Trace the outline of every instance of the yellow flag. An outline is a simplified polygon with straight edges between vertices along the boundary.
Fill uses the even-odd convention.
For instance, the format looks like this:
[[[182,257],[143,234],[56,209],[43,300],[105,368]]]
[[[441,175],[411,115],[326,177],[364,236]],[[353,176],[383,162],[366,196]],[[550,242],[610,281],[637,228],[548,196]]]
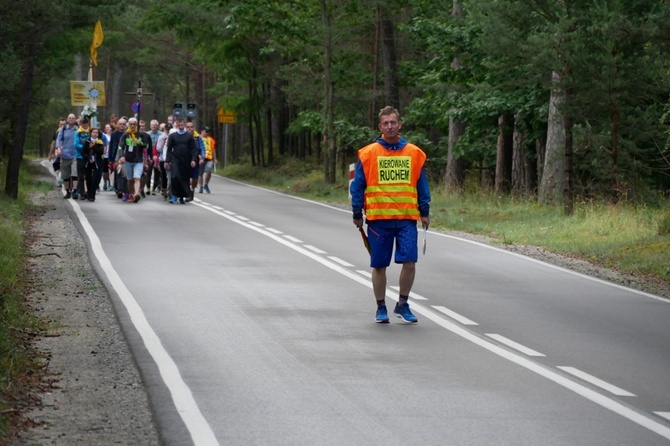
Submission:
[[[97,48],[103,43],[104,37],[102,28],[101,21],[98,21],[95,26],[92,42],[90,47],[91,59],[95,66],[97,67]]]

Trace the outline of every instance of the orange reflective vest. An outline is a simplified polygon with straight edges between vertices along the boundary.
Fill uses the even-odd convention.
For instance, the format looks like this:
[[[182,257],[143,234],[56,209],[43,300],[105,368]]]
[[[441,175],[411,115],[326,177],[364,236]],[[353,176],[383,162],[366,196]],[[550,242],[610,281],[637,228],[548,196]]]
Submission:
[[[410,143],[400,150],[388,150],[380,144],[375,142],[359,150],[359,158],[365,174],[366,188],[364,193],[365,209],[365,215],[368,220],[382,220],[401,219],[420,220],[420,213],[418,207],[417,183],[421,174],[421,170],[426,160],[426,155],[420,148]]]
[[[202,138],[205,145],[205,149],[206,153],[205,158],[207,160],[212,160],[213,158],[214,151],[215,147],[215,140],[210,136],[206,136],[208,137]]]

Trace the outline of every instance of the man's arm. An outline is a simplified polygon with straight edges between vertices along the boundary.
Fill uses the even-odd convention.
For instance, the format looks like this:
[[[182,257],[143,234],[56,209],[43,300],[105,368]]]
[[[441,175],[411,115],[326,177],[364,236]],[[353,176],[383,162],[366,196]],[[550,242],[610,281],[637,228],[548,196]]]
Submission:
[[[357,227],[361,227],[363,223],[364,194],[367,186],[364,170],[361,161],[357,160],[354,178],[350,187],[352,212],[353,212],[353,222]]]
[[[54,158],[55,154],[56,144],[56,139],[54,138],[51,143],[49,152],[48,159],[50,161]]]
[[[172,148],[173,140],[172,135],[168,135],[167,140],[165,143],[166,148],[165,149],[165,163],[169,165],[171,163],[172,153]]]
[[[123,133],[120,138],[118,143],[116,157],[118,163],[120,164],[124,164],[125,162],[125,150],[126,148],[125,143],[126,137],[125,139],[126,133]]]
[[[200,154],[199,153],[199,149],[195,138],[191,137],[188,142],[190,155],[191,155],[191,167],[195,167],[195,166],[198,162]]]
[[[65,127],[62,127],[58,133],[56,145],[56,147],[60,149],[62,147],[64,140],[64,131]]]
[[[418,206],[421,217],[422,227],[428,229],[430,222],[430,204],[431,198],[428,178],[423,167],[417,184]]]

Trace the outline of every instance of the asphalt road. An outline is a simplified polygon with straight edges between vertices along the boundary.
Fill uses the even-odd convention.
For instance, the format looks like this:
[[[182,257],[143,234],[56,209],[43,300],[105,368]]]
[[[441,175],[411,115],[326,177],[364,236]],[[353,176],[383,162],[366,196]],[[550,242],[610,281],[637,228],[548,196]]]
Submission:
[[[112,295],[122,325],[144,377],[164,444],[281,445],[423,444],[428,445],[651,445],[670,444],[670,306],[667,301],[580,275],[492,247],[429,231],[426,256],[420,256],[411,303],[418,325],[373,323],[375,307],[370,284],[368,257],[349,212],[216,177],[211,182],[212,194],[196,194],[196,203],[172,205],[151,196],[137,204],[124,203],[109,192],[99,194],[95,203],[72,202],[90,247],[94,265]],[[388,307],[397,297],[397,266],[389,269]]]

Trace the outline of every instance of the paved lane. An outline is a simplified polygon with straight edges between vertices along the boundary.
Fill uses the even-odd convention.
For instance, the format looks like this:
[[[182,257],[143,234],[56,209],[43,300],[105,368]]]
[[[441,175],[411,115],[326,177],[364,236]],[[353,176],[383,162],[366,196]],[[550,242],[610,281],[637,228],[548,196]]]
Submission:
[[[104,192],[95,203],[73,203],[90,234],[98,269],[112,291],[120,318],[144,374],[166,444],[406,444],[645,444],[669,444],[670,423],[658,413],[670,412],[670,389],[667,383],[670,307],[666,302],[591,280],[516,255],[430,232],[427,256],[420,258],[412,305],[420,320],[417,326],[373,324],[374,304],[368,278],[367,256],[348,212],[215,177],[211,194],[198,195],[196,204],[169,205],[156,196],[129,205]],[[389,298],[395,298],[396,266],[389,271]],[[611,393],[612,387],[636,396]]]

